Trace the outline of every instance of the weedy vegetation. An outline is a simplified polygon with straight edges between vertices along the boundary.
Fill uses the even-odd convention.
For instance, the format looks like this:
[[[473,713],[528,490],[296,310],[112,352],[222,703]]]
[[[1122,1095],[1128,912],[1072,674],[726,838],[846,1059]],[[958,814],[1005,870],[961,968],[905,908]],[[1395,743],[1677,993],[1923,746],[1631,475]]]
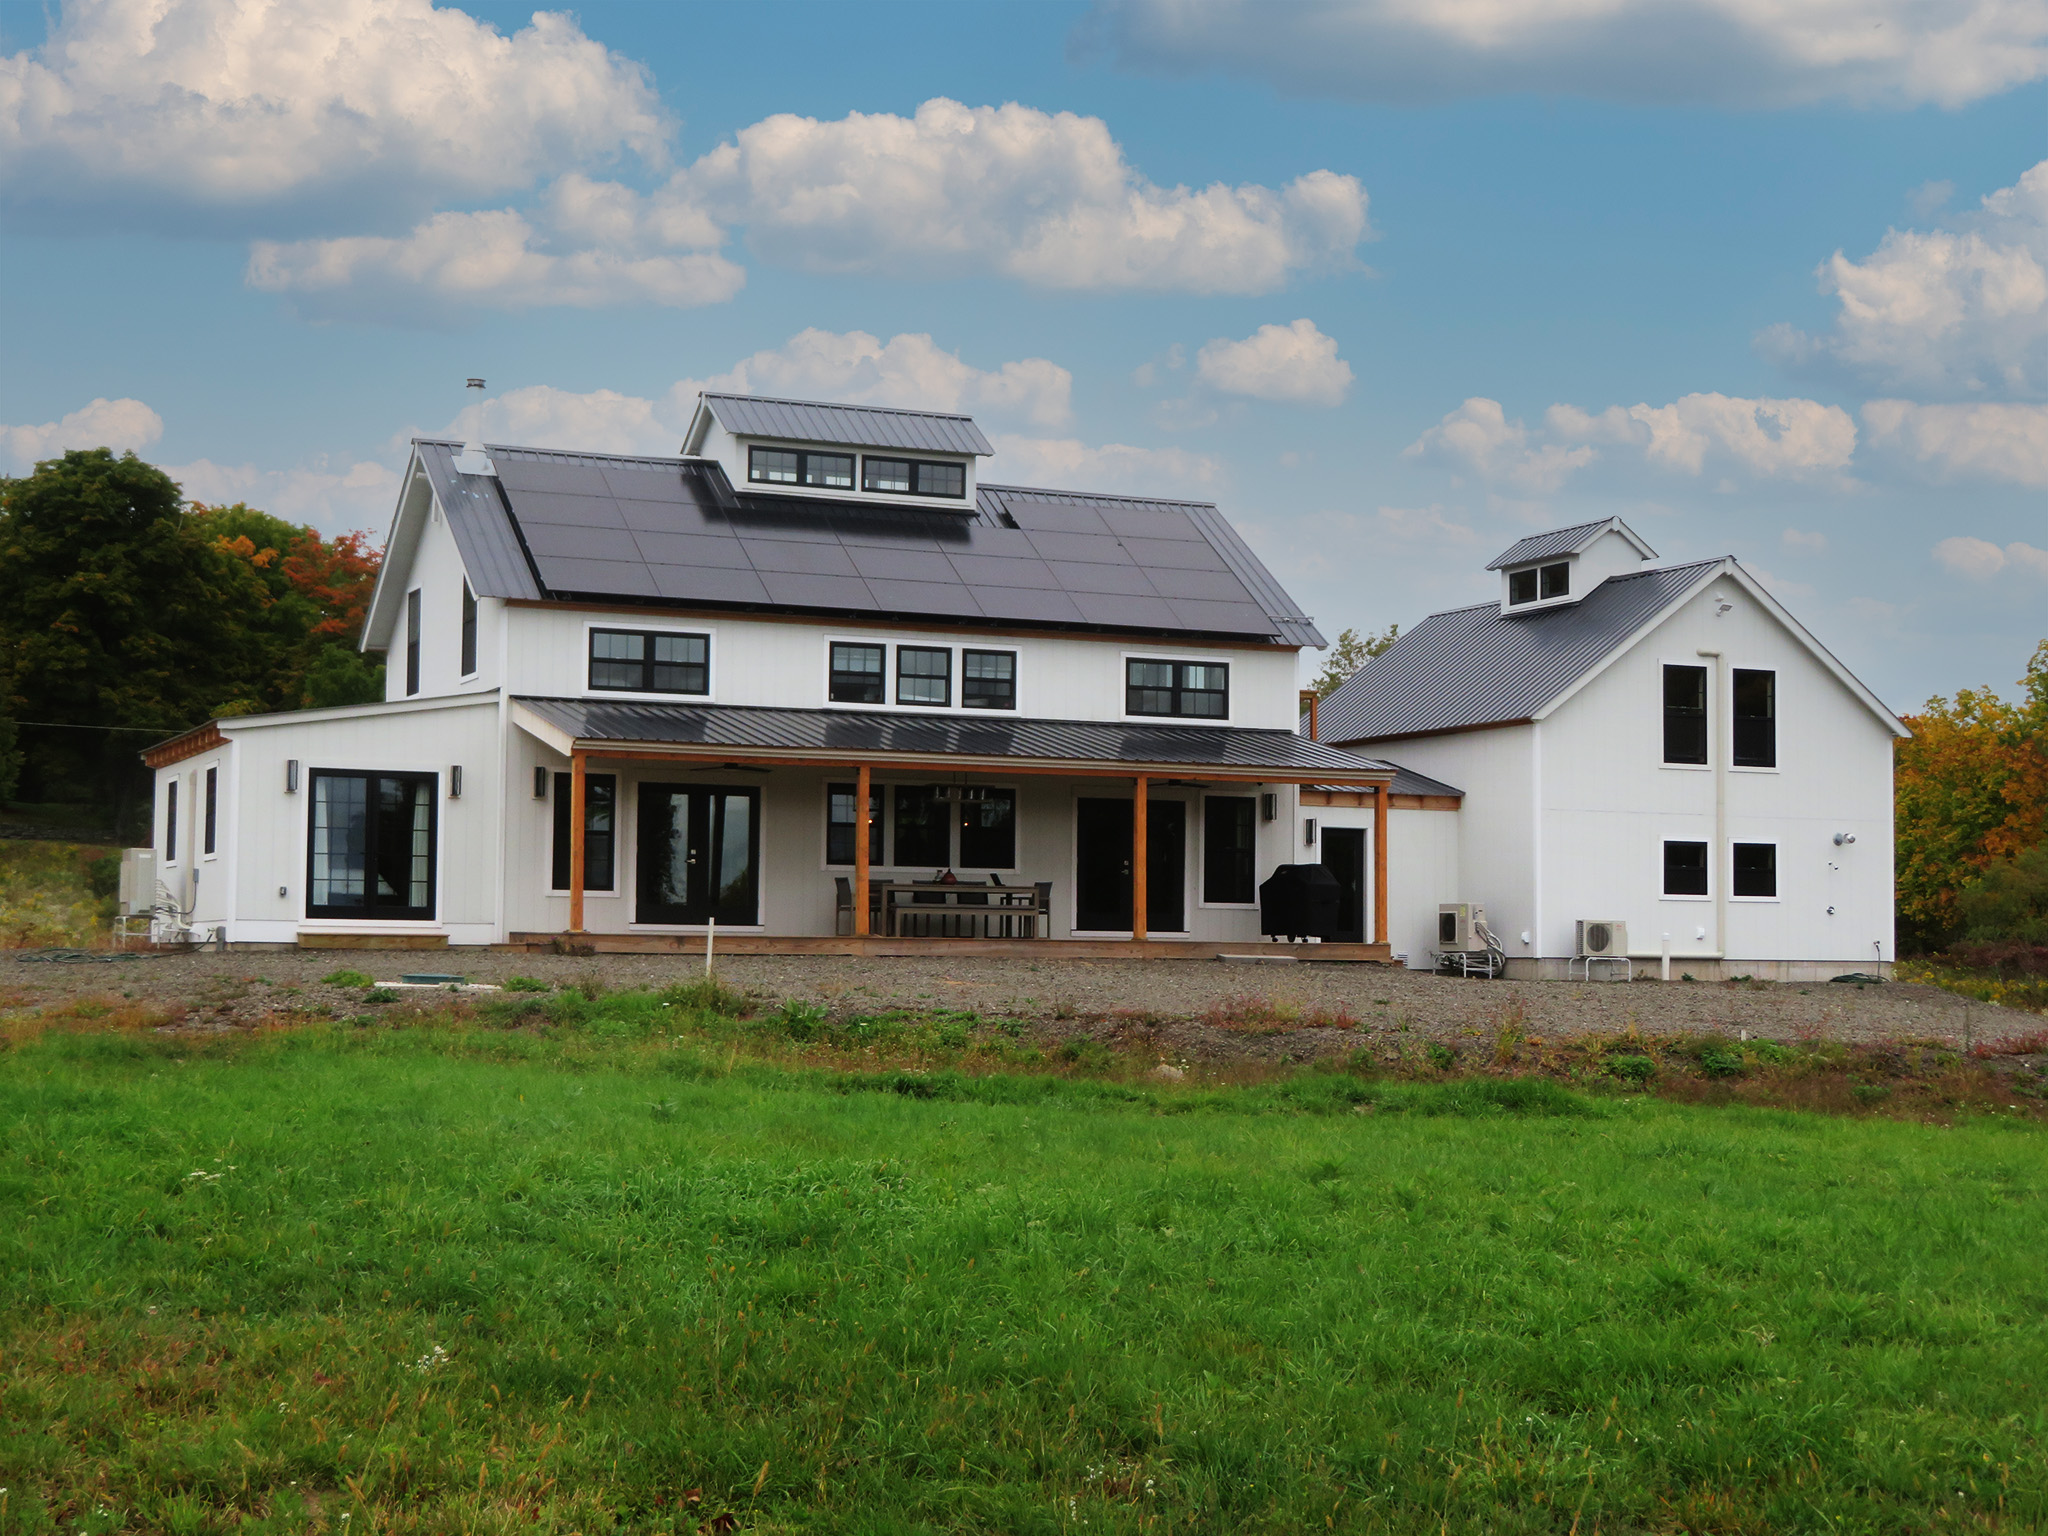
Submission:
[[[2048,1148],[2033,1108],[1960,1053],[1717,1040],[1540,1041],[1515,1018],[1441,1065],[1368,1043],[1314,1069],[1196,1069],[1161,1083],[1155,1050],[1092,1037],[1040,1043],[1019,1026],[954,1012],[861,1015],[807,1002],[768,1008],[711,980],[655,994],[573,986],[473,1000],[430,994],[354,1016],[230,1034],[166,1034],[145,1011],[107,1006],[0,1019],[0,1532],[1503,1532],[2030,1530],[2048,1522],[2040,1439],[2048,1404],[2048,1284],[2040,1258]],[[1742,1101],[1806,1084],[1837,1114],[1791,1113]]]

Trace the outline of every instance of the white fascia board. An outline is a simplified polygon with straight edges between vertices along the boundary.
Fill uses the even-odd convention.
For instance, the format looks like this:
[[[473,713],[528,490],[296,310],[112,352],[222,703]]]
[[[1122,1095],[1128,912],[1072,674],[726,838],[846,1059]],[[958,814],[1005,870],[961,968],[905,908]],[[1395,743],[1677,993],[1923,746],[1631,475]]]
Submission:
[[[224,717],[213,722],[231,741],[235,733],[245,730],[277,728],[313,723],[486,706],[497,707],[499,690],[494,688],[470,693],[319,709],[310,709],[259,715]]]
[[[1623,642],[1613,647],[1599,662],[1530,717],[1535,720],[1545,720],[1655,631],[1713,580],[1725,575],[1731,577],[1792,635],[1896,737],[1910,738],[1910,730],[1762,586],[1731,555],[1706,568],[1697,580],[1646,621]]]
[[[708,433],[712,418],[709,407],[701,393],[685,433],[679,456],[686,457],[697,457]]]
[[[427,478],[416,444],[412,450],[399,488],[398,497],[385,543],[379,571],[368,606],[358,648],[360,652],[382,651],[389,647],[381,640],[395,624],[395,593],[404,591],[404,577],[393,574],[399,562],[392,557],[401,549],[401,534],[405,532],[406,512],[416,480]],[[408,548],[405,563],[409,574],[411,552]],[[428,479],[428,500],[435,494]]]
[[[563,757],[571,756],[574,749],[574,739],[570,734],[542,718],[514,699],[509,710],[511,722]]]

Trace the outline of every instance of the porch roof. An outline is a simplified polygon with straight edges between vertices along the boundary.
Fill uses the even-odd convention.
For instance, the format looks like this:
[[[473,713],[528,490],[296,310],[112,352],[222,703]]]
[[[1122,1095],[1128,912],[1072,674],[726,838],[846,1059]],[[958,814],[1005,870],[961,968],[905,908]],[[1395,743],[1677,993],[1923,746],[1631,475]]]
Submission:
[[[1333,775],[1368,783],[1387,782],[1396,765],[1316,743],[1288,730],[1182,724],[933,716],[706,704],[621,702],[521,696],[513,699],[517,723],[558,750],[604,754],[607,748],[697,756],[744,756],[755,761],[845,765],[864,763],[995,769],[1207,776],[1279,782],[1327,781]]]

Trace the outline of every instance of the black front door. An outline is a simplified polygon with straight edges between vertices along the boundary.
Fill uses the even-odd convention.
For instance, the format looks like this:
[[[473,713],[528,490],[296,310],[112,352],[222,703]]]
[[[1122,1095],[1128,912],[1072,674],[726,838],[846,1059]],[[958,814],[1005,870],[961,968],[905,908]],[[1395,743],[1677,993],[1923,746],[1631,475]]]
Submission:
[[[1322,862],[1337,882],[1339,890],[1335,931],[1329,936],[1333,941],[1363,943],[1365,936],[1365,874],[1366,870],[1365,831],[1361,829],[1326,828],[1321,832]]]
[[[1133,895],[1133,801],[1126,799],[1083,799],[1077,800],[1076,930],[1087,932],[1128,932],[1132,930]],[[1148,801],[1147,904],[1148,932],[1185,932],[1185,865],[1186,803],[1178,800]]]
[[[760,794],[758,788],[642,783],[639,794],[636,922],[654,924],[705,924],[714,917],[721,924],[746,926],[758,923],[758,877],[760,834]]]

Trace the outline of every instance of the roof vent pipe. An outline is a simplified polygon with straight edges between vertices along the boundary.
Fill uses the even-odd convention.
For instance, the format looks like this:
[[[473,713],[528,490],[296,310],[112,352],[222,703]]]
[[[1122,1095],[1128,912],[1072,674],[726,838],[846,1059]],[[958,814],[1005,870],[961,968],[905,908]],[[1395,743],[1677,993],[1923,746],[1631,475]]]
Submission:
[[[466,409],[464,414],[469,417],[470,432],[466,434],[464,446],[453,462],[454,470],[464,475],[495,476],[495,468],[480,440],[481,394],[485,386],[485,379],[470,376],[466,381],[466,389],[478,391],[478,407],[473,411]]]

